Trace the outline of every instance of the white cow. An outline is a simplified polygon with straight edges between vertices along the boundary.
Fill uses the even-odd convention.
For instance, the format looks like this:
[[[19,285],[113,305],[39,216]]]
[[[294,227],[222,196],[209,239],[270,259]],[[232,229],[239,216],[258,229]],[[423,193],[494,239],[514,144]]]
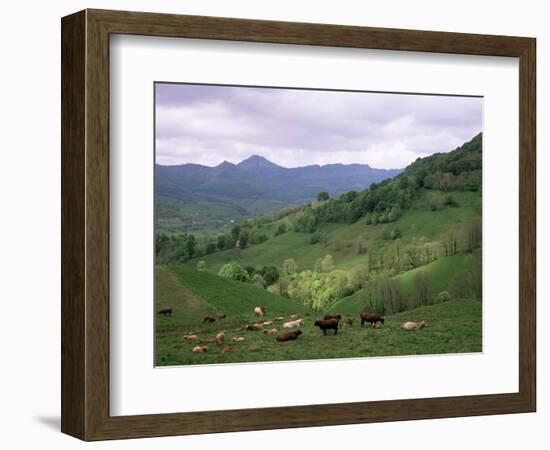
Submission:
[[[423,328],[427,326],[427,321],[423,320],[419,322],[406,322],[402,324],[401,325],[401,329],[402,329],[406,331],[415,331]]]
[[[290,321],[283,324],[283,328],[292,328],[301,326],[303,322],[303,319],[299,319],[291,321]]]

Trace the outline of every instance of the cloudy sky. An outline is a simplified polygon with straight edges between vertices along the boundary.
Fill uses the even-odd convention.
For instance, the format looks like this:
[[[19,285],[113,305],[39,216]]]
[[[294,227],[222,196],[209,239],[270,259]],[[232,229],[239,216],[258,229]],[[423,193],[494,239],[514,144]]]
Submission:
[[[258,154],[283,167],[296,167],[313,164],[346,163],[365,163],[377,168],[403,168],[418,157],[452,150],[482,131],[482,98],[355,92],[327,91],[156,83],[156,162],[165,165],[192,163],[214,166],[226,161],[237,163],[254,154]]]

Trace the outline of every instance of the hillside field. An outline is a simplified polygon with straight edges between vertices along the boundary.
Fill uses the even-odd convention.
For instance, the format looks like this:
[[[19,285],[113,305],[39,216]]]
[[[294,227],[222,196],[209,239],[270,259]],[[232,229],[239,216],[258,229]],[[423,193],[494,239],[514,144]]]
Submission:
[[[357,237],[363,237],[370,252],[377,253],[395,244],[392,240],[383,239],[384,234],[398,227],[403,232],[399,242],[403,248],[414,239],[436,239],[453,226],[459,226],[480,215],[481,211],[481,198],[478,193],[462,192],[450,192],[457,202],[457,206],[436,211],[429,211],[426,206],[428,194],[422,195],[396,222],[384,224],[368,225],[362,219],[352,224],[339,224],[331,223],[324,225],[323,232],[327,239],[327,246],[321,243],[311,244],[309,233],[290,231],[278,236],[273,236],[273,232],[279,222],[291,219],[291,217],[263,225],[262,230],[271,238],[266,242],[243,249],[230,249],[192,259],[186,263],[190,266],[195,266],[199,260],[205,260],[208,271],[217,272],[223,264],[233,261],[254,266],[273,264],[280,267],[285,259],[294,258],[300,270],[312,269],[316,260],[329,253],[333,256],[336,269],[348,270],[364,262],[367,255],[356,254]]]
[[[443,303],[418,308],[386,317],[385,323],[378,331],[367,327],[361,328],[358,315],[353,315],[354,321],[352,326],[345,325],[335,337],[330,330],[325,337],[318,327],[312,326],[315,319],[322,318],[324,313],[310,310],[298,302],[276,296],[250,285],[221,278],[216,275],[181,266],[158,266],[157,271],[157,284],[156,307],[172,306],[174,310],[172,317],[156,316],[156,366],[176,365],[322,359],[358,357],[480,352],[482,339],[481,302],[477,300],[453,300]],[[287,318],[292,314],[298,314],[306,321],[302,327],[303,334],[296,341],[277,342],[273,335],[265,334],[261,331],[234,331],[237,327],[254,322],[253,307],[260,304],[266,306],[268,320],[280,315]],[[184,341],[183,336],[192,331],[202,339],[213,338],[220,329],[226,329],[226,344],[236,346],[235,351],[221,354],[222,345],[208,344],[209,350],[204,354],[195,354],[190,351],[197,344]],[[403,331],[399,327],[402,322],[428,320],[429,326],[414,333]],[[220,315],[225,313],[227,318],[211,324],[201,324],[204,314]],[[245,342],[230,343],[232,336],[244,336]],[[280,322],[276,322],[271,327],[281,328]]]

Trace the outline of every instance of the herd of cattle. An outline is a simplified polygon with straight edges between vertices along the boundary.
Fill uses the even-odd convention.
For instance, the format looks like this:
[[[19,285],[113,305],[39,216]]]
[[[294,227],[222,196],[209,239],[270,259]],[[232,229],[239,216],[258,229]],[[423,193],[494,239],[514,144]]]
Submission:
[[[282,330],[295,329],[277,335],[275,339],[279,342],[286,342],[296,340],[303,332],[299,329],[305,321],[296,314],[292,315],[288,318],[281,316],[276,317],[271,320],[265,320],[266,310],[265,306],[258,306],[254,308],[254,313],[257,318],[256,323],[242,325],[233,331],[261,331],[265,334],[275,334],[279,331],[277,327],[266,328],[282,321]],[[182,336],[184,341],[197,344],[192,350],[193,353],[206,353],[209,346],[204,344],[214,344],[222,347],[221,353],[235,351],[237,346],[225,344],[225,330],[221,329],[213,338],[200,338],[196,329]],[[326,337],[328,330],[333,330],[335,336],[344,325],[353,326],[354,322],[352,316],[346,316],[344,320],[340,314],[326,314],[323,319],[315,320],[314,325],[320,328]],[[378,330],[384,322],[384,317],[374,312],[362,311],[359,316],[362,328],[367,322],[373,330]],[[423,320],[419,322],[405,322],[400,325],[401,330],[414,331],[419,330],[427,326],[427,322]],[[201,323],[212,323],[226,319],[226,314],[215,316],[205,315]],[[173,311],[171,307],[158,310],[158,315],[171,316]],[[240,336],[235,336],[230,339],[232,344],[244,341],[246,337]]]

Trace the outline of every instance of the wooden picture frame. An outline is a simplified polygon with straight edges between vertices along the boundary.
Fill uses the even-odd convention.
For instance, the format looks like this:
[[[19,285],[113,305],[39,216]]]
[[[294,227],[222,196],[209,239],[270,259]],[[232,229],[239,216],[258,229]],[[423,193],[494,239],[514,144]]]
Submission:
[[[267,21],[98,10],[86,10],[62,18],[62,388],[62,432],[86,440],[98,440],[361,423],[526,412],[536,411],[536,208],[535,39],[531,38]],[[109,38],[110,34],[122,34],[308,45],[512,57],[519,58],[520,99],[518,107],[520,121],[519,262],[519,391],[515,393],[251,409],[130,416],[109,416]]]

